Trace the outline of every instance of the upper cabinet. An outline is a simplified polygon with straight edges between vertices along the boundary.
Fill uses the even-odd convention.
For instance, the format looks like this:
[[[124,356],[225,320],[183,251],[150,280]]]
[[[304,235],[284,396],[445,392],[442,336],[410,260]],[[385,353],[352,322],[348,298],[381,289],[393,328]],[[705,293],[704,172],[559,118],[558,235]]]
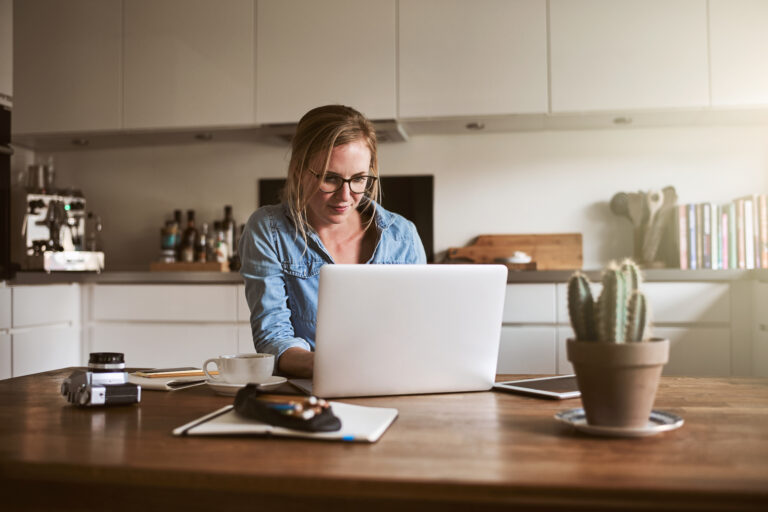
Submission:
[[[739,106],[768,106],[768,24],[768,3],[764,0],[709,0],[709,5],[712,105],[716,107]]]
[[[14,62],[13,66],[14,94],[13,133],[69,132],[119,129],[122,124],[122,0],[69,0],[65,2],[53,2],[49,0],[25,0],[14,2],[13,11]]]
[[[256,116],[258,124],[297,122],[307,110],[324,104],[339,103],[353,106],[372,119],[392,119],[396,117],[396,0],[257,0],[256,55]]]
[[[547,29],[545,0],[483,0],[471,2],[460,0],[409,0],[399,2],[399,113],[402,118],[481,114],[544,113],[548,111],[547,82]]]
[[[254,14],[252,0],[127,0],[124,4],[124,74],[125,82],[124,99],[125,117],[124,128],[130,129],[244,125],[254,123],[253,91],[254,69],[253,46]]]
[[[550,0],[551,111],[556,112],[704,107],[709,106],[709,90],[707,36],[707,0]]]

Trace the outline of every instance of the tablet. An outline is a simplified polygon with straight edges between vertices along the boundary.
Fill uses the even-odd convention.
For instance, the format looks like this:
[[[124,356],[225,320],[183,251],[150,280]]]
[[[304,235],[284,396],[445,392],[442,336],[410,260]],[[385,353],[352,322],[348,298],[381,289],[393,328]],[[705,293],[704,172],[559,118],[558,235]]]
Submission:
[[[562,376],[526,379],[511,381],[497,382],[494,386],[495,390],[505,391],[552,399],[567,399],[580,397],[580,393],[575,375],[564,375]]]

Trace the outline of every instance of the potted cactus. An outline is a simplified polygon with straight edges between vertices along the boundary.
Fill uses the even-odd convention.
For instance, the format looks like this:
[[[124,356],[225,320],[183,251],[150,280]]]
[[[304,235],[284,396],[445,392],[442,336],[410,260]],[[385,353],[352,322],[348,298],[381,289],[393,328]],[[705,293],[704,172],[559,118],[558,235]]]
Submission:
[[[589,279],[580,272],[573,273],[568,283],[568,307],[575,338],[567,340],[567,353],[576,375],[588,424],[609,427],[642,428],[648,423],[662,369],[668,360],[669,340],[649,338],[647,325],[649,316],[647,300],[640,289],[641,275],[636,264],[629,259],[618,265],[613,263],[606,268],[602,276],[603,289],[598,299],[593,301]]]

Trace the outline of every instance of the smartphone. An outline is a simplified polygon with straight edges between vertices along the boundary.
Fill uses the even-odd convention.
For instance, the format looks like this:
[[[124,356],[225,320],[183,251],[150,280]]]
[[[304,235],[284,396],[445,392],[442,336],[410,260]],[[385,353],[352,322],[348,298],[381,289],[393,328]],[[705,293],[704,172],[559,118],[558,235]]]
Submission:
[[[501,391],[505,391],[545,398],[554,399],[567,399],[580,397],[580,393],[575,375],[564,375],[562,376],[538,378],[499,382],[494,385],[494,389]]]

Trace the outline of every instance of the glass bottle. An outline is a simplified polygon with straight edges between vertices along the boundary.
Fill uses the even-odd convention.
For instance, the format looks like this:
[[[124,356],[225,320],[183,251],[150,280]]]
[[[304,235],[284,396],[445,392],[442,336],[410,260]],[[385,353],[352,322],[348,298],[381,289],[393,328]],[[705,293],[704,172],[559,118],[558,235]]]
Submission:
[[[202,223],[200,232],[197,238],[195,246],[195,261],[199,262],[204,263],[208,261],[207,256],[208,256],[207,251],[208,223]]]
[[[88,212],[86,218],[86,251],[101,251],[101,237],[102,225],[101,218],[92,212]]]
[[[222,263],[227,262],[229,257],[225,236],[221,221],[214,221],[214,257],[215,261]]]
[[[183,233],[180,250],[180,261],[185,262],[195,262],[195,247],[199,238],[199,234],[195,226],[195,210],[187,210],[187,225]]]
[[[224,206],[225,216],[222,222],[222,228],[224,232],[225,240],[227,247],[227,253],[231,265],[231,259],[235,252],[236,231],[237,227],[233,217],[233,212],[231,204]]]
[[[176,261],[181,261],[181,256],[180,249],[181,251],[182,231],[182,212],[179,208],[174,211],[174,222],[176,226],[176,233],[174,241],[174,245],[175,257]]]

